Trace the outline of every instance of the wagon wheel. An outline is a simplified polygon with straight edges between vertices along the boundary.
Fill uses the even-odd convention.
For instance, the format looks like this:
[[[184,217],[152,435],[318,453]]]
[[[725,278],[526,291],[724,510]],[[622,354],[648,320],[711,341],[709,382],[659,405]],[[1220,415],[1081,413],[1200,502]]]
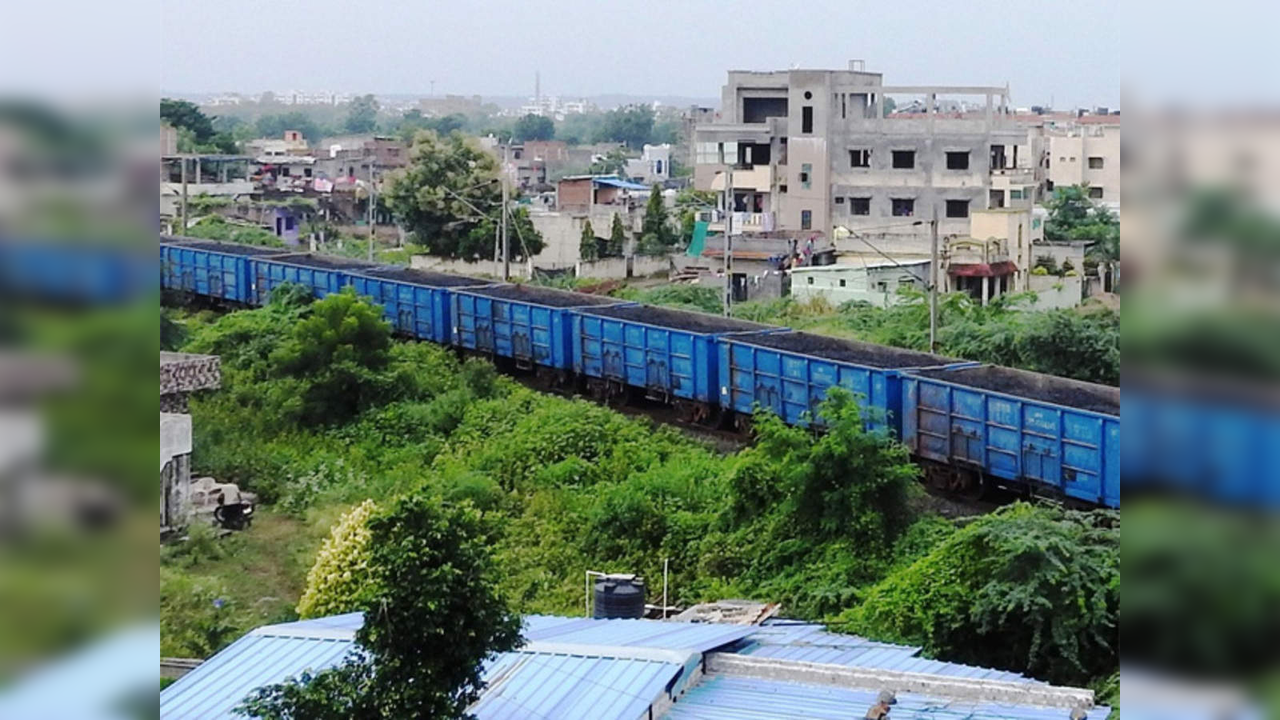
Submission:
[[[735,430],[745,436],[751,437],[754,433],[754,425],[753,418],[750,414],[742,413],[735,413],[733,423]]]
[[[961,498],[974,501],[982,499],[986,495],[987,485],[981,472],[960,468],[953,468],[948,476],[947,491]]]

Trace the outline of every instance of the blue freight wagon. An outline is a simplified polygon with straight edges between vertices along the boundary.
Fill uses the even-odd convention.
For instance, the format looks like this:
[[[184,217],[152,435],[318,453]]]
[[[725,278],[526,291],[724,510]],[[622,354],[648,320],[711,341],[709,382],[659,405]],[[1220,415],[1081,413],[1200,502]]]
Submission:
[[[492,281],[415,269],[387,267],[352,273],[352,283],[357,293],[371,298],[383,307],[385,317],[397,332],[405,335],[446,345],[452,344],[451,315],[451,289],[492,285]]]
[[[991,484],[1033,494],[1065,497],[1085,503],[1120,507],[1120,392],[1117,388],[995,366],[907,371],[903,381],[903,441],[919,457],[942,465],[928,466],[932,472],[946,468],[951,489],[978,488]]]
[[[160,246],[161,278],[161,289],[194,294],[214,300],[248,304],[255,302],[254,284],[255,280],[251,259],[282,255],[284,250],[215,241],[174,238],[163,241]]]
[[[316,299],[321,299],[329,294],[339,292],[351,283],[351,272],[374,269],[379,265],[359,260],[306,253],[297,253],[256,260],[253,263],[255,282],[255,303],[259,305],[267,304],[274,289],[285,283],[292,283],[308,288]]]
[[[0,295],[64,303],[98,305],[131,301],[154,292],[156,279],[155,255],[142,249],[101,242],[72,242],[55,239],[28,239],[0,238]]]
[[[1280,509],[1280,395],[1271,386],[1239,381],[1224,383],[1198,378],[1177,377],[1145,378],[1136,372],[1126,376],[1122,417],[1126,427],[1121,466],[1129,492],[1148,490],[1202,497],[1227,504]]]
[[[598,394],[614,395],[631,388],[642,392],[648,397],[672,403],[685,410],[694,421],[710,420],[719,408],[719,370],[717,339],[735,333],[779,332],[783,329],[720,316],[639,305],[576,309],[573,319],[573,366],[576,373],[595,380],[589,383]]]
[[[978,364],[925,353],[801,332],[729,335],[720,340],[719,351],[720,404],[723,409],[735,412],[739,418],[749,417],[756,406],[772,411],[790,425],[807,425],[832,386],[846,388],[857,397],[870,428],[890,430],[896,438],[901,436],[902,370],[912,368],[938,368],[973,366]]]
[[[451,294],[451,319],[453,327],[453,343],[459,347],[512,360],[519,366],[528,369],[535,365],[567,371],[572,365],[570,308],[613,306],[626,302],[612,298],[526,285],[502,284],[485,287],[457,288]]]

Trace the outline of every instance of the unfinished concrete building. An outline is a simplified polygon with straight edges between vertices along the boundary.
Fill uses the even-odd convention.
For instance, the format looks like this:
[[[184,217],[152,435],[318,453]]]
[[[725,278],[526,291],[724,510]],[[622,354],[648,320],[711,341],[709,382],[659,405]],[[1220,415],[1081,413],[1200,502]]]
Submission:
[[[731,174],[732,208],[719,208],[734,213],[734,228],[745,233],[771,231],[806,232],[840,239],[841,251],[865,240],[894,253],[927,250],[930,220],[936,210],[941,235],[968,235],[970,211],[988,208],[993,201],[993,178],[1000,177],[1003,201],[1006,186],[1034,185],[1039,157],[1027,157],[1028,131],[1012,121],[1005,87],[885,86],[881,73],[867,72],[857,60],[846,70],[731,71],[723,89],[720,116],[713,122],[697,126],[695,133],[695,187],[723,193]],[[912,111],[888,112],[891,99]],[[715,223],[710,230],[723,230],[723,223]]]

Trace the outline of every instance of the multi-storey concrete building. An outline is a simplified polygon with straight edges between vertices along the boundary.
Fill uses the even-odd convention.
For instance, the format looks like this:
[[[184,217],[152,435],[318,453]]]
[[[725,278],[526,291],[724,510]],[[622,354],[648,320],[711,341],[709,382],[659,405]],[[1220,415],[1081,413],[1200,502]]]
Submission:
[[[930,221],[936,211],[941,235],[968,235],[970,210],[989,208],[993,200],[993,177],[1003,176],[1001,196],[1006,198],[1011,188],[1034,187],[1038,157],[1024,158],[1029,133],[1013,122],[1008,109],[1008,89],[1000,87],[886,86],[880,73],[866,72],[857,60],[846,70],[731,71],[723,91],[719,118],[695,129],[695,188],[722,192],[731,174],[735,230],[802,232],[836,237],[835,228],[847,228],[850,237],[882,242],[892,251],[914,251],[928,246]],[[886,97],[922,99],[923,112],[886,113]],[[943,101],[963,97],[978,99],[962,105]],[[965,108],[941,113],[942,107]]]
[[[1082,116],[1071,126],[1063,130],[1055,130],[1048,136],[1048,179],[1052,186],[1088,185],[1090,199],[1116,207],[1120,204],[1120,116],[1116,115]]]

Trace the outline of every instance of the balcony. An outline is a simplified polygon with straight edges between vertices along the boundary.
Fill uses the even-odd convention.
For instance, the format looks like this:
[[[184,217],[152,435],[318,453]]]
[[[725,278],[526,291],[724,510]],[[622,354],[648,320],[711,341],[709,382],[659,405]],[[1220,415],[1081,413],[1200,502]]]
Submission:
[[[749,213],[745,212],[739,212],[734,214],[733,226],[736,234],[740,232],[745,233],[759,233],[771,231],[769,220],[770,213],[764,212]],[[723,233],[725,229],[724,214],[721,210],[700,210],[696,215],[697,221],[708,222],[708,231]]]
[[[773,172],[771,165],[758,165],[748,169],[734,169],[732,180],[734,190],[749,190],[764,193],[772,192]],[[717,173],[711,183],[710,190],[717,192],[725,192],[725,173],[722,171]]]

